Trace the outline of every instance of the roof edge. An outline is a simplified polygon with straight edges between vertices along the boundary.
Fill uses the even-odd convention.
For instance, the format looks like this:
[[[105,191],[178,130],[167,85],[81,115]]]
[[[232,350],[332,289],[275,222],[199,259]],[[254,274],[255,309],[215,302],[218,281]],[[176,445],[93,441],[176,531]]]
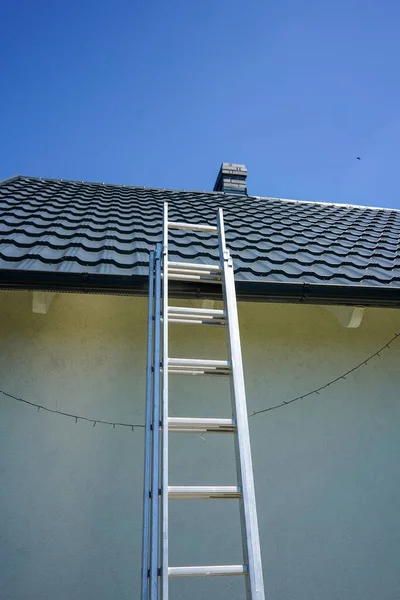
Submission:
[[[400,287],[370,287],[362,286],[296,283],[262,283],[237,281],[236,286],[237,301],[250,302],[287,303],[321,305],[326,304],[389,308],[400,308]],[[127,276],[49,272],[15,270],[0,270],[0,290],[47,291],[58,292],[142,296],[148,296],[148,278],[144,276]],[[207,299],[222,300],[222,294],[211,284],[170,282],[170,296],[177,298]]]

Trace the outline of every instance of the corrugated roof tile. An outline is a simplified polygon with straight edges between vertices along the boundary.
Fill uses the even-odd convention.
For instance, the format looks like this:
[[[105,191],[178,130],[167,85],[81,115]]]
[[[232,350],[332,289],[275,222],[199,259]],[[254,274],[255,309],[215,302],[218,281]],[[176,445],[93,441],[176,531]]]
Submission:
[[[400,287],[400,211],[291,201],[268,198],[232,196],[226,194],[169,190],[33,178],[19,176],[0,184],[0,268],[7,269],[115,275],[145,275],[149,251],[161,238],[163,201],[168,201],[171,220],[199,223],[214,223],[217,207],[224,208],[227,242],[234,256],[237,280],[277,283],[326,283],[340,285],[359,285]],[[215,238],[206,233],[174,231],[171,236],[170,257],[177,260],[216,261],[218,256]]]

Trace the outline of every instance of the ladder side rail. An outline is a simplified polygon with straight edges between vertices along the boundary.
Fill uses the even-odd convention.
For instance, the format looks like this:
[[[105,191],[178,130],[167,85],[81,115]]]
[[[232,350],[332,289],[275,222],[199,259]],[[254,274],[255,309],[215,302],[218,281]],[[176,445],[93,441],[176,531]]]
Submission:
[[[219,235],[219,245],[222,276],[222,284],[225,309],[227,317],[227,342],[229,357],[232,367],[231,380],[232,402],[232,413],[237,425],[237,433],[235,437],[237,474],[238,479],[237,483],[242,489],[242,498],[239,502],[240,506],[243,554],[244,562],[248,567],[248,575],[246,579],[246,588],[247,600],[265,600],[256,504],[248,421],[238,318],[234,275],[232,259],[226,245],[223,215],[222,209],[218,209],[217,220]]]
[[[162,356],[162,463],[162,484],[161,488],[162,500],[162,554],[161,577],[161,596],[162,600],[168,600],[169,583],[168,574],[168,465],[168,204],[164,202],[163,219],[163,255],[162,259],[163,279],[163,286],[162,299],[163,313]]]
[[[159,581],[158,577],[159,559],[159,534],[160,522],[159,499],[160,471],[160,372],[160,359],[161,307],[161,246],[159,243],[156,248],[155,263],[155,297],[154,320],[154,359],[153,382],[153,408],[152,431],[152,467],[151,490],[151,538],[150,585],[150,600],[159,600]]]
[[[148,600],[149,594],[150,534],[150,489],[151,467],[151,431],[152,403],[154,355],[153,341],[154,325],[154,251],[151,251],[149,255],[148,311],[148,317],[147,328],[148,332],[147,347],[146,390],[145,434],[144,478],[143,491],[143,521],[142,544],[142,565],[141,596],[142,600]]]

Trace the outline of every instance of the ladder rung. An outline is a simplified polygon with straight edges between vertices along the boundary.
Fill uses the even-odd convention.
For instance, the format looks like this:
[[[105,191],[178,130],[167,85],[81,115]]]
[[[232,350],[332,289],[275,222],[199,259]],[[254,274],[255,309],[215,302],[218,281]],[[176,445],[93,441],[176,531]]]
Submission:
[[[193,224],[180,222],[174,222],[168,221],[168,228],[173,229],[191,230],[196,231],[214,232],[218,232],[218,228],[215,226],[197,224]]]
[[[226,565],[222,566],[198,566],[176,567],[168,567],[168,577],[181,577],[204,576],[228,576],[245,575],[248,573],[248,569],[246,565]]]
[[[174,417],[168,417],[168,428],[170,431],[190,433],[205,433],[210,432],[229,433],[233,433],[237,431],[236,423],[234,419],[220,418],[196,418]]]
[[[221,279],[219,276],[215,275],[203,274],[199,275],[191,274],[179,273],[168,273],[168,279],[172,280],[185,281],[191,281],[196,282],[203,281],[207,283],[221,283]]]
[[[225,322],[221,320],[221,321],[211,319],[206,319],[202,320],[198,319],[173,318],[172,318],[169,318],[167,322],[175,324],[196,325],[208,325],[216,327],[220,327],[225,325]]]
[[[202,280],[221,283],[221,271],[219,265],[209,265],[190,263],[169,262],[168,265],[168,278],[173,279],[193,280],[195,281]]]
[[[169,323],[194,324],[201,324],[218,326],[225,325],[225,310],[203,309],[199,309],[183,307],[168,307],[168,319]]]
[[[168,358],[168,372],[172,374],[180,374],[203,375],[226,375],[230,374],[231,366],[229,361],[219,360],[190,359],[176,358]]]
[[[187,307],[178,307],[168,306],[168,314],[179,315],[198,315],[202,316],[204,315],[208,317],[217,317],[224,318],[226,314],[224,310],[214,309],[193,308]]]
[[[169,276],[174,275],[186,275],[206,277],[220,278],[220,274],[216,272],[212,271],[208,271],[200,269],[178,268],[174,268],[172,269],[168,269]]]
[[[183,367],[194,368],[230,368],[230,362],[225,360],[218,360],[196,359],[174,358],[168,358],[168,365],[171,366]]]
[[[168,269],[171,270],[180,269],[201,270],[210,271],[221,272],[221,269],[219,265],[212,264],[196,263],[174,262],[168,262]]]
[[[207,376],[226,376],[230,374],[230,372],[226,370],[208,369],[199,370],[199,369],[195,370],[187,369],[173,368],[168,370],[170,374],[179,375]]]
[[[237,499],[242,497],[241,487],[237,486],[168,486],[168,495],[169,499]]]

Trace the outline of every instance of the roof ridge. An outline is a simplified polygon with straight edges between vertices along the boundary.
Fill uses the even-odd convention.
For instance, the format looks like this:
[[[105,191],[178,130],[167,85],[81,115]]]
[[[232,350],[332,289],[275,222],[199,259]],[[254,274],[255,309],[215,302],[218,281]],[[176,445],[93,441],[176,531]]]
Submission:
[[[23,176],[19,174],[17,174],[3,180],[0,180],[0,185],[6,184],[7,183],[11,181],[21,179]]]
[[[344,208],[354,208],[366,210],[372,210],[393,212],[400,212],[400,208],[383,207],[363,205],[335,202],[329,202],[309,200],[302,200],[281,198],[277,198],[257,196],[253,196],[254,198],[261,199],[278,200],[282,202],[317,205],[322,206],[332,206]]]
[[[189,190],[174,188],[159,188],[150,186],[146,186],[123,184],[104,182],[98,182],[82,180],[75,180],[55,178],[41,177],[18,174],[2,181],[0,181],[0,185],[13,180],[24,179],[28,179],[38,181],[43,181],[60,182],[101,186],[128,189],[137,189],[153,191],[175,192],[193,194],[203,194],[228,197],[233,196],[236,200],[239,194],[231,194],[224,192],[218,192],[206,190]],[[400,213],[400,208],[380,207],[345,203],[335,202],[329,202],[310,200],[289,199],[278,197],[254,195],[244,195],[247,199],[277,201],[285,203],[304,204],[316,205],[324,207],[332,206],[342,208],[377,211],[392,212]]]
[[[135,185],[94,181],[76,180],[42,177],[23,175],[18,175],[18,178],[40,181],[47,181],[58,182],[73,183],[102,186],[115,187],[127,189],[140,189],[156,191],[179,192],[202,194],[208,194],[218,196],[233,196],[236,198],[239,194],[229,194],[224,192],[220,192],[205,190],[190,190],[175,188],[160,188],[152,186]],[[248,197],[246,194],[242,196]]]

